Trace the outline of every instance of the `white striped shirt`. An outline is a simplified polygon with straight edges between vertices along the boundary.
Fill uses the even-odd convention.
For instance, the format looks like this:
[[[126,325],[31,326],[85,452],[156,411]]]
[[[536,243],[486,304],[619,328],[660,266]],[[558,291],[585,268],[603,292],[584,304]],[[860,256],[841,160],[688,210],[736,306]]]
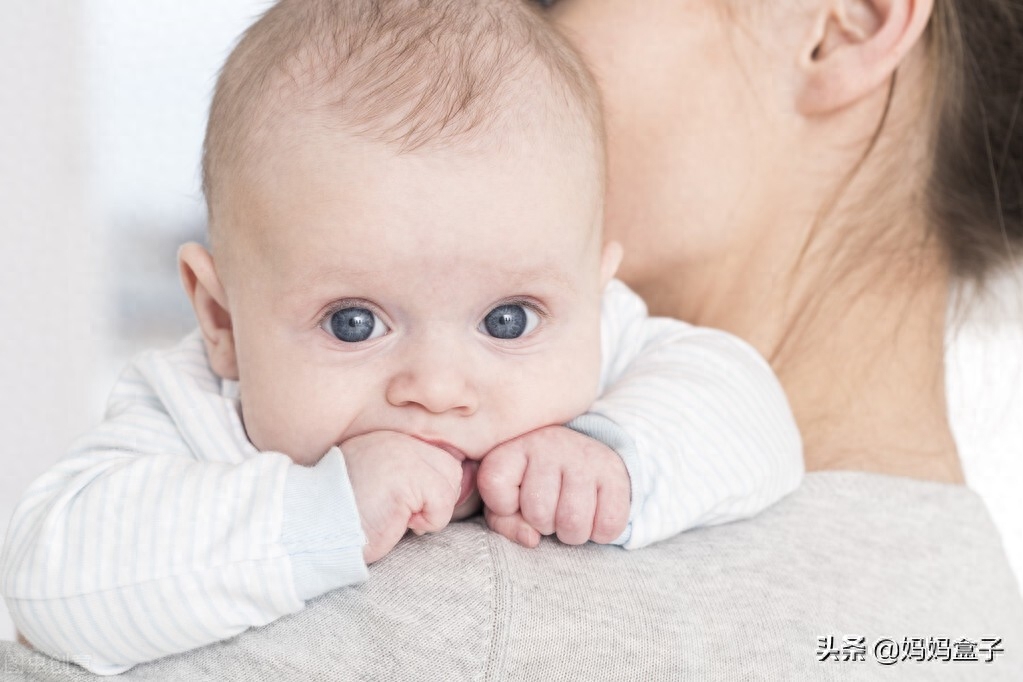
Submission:
[[[244,434],[235,382],[222,380],[211,371],[198,331],[169,351],[147,351],[126,369],[111,394],[105,422],[75,443],[69,455],[29,486],[14,514],[0,561],[0,585],[17,628],[39,649],[56,657],[71,657],[98,674],[116,674],[138,663],[223,640],[302,608],[305,600],[367,578],[361,550],[365,540],[340,450],[333,448],[315,467],[301,467],[281,453],[258,452]],[[610,283],[603,304],[601,394],[591,410],[568,425],[607,444],[622,456],[633,482],[629,527],[617,543],[629,548],[641,547],[691,528],[751,517],[796,488],[803,474],[801,441],[784,393],[766,362],[749,345],[727,334],[664,318],[648,318],[643,302],[619,281]]]

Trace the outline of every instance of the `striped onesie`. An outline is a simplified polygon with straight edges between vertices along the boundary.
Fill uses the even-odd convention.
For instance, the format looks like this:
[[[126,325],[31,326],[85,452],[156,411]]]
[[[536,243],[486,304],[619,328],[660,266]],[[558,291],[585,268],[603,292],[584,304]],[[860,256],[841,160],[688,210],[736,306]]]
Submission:
[[[237,383],[221,379],[210,368],[198,330],[170,350],[145,352],[125,370],[111,394],[104,423],[75,443],[69,454],[30,486],[15,511],[0,560],[0,587],[17,627],[35,647],[51,655],[74,660],[97,674],[118,674],[139,663],[222,640],[301,609],[307,599],[367,579],[362,553],[364,537],[341,452],[335,446],[313,467],[299,466],[282,453],[257,451],[244,434]],[[785,396],[767,363],[749,345],[726,333],[692,326],[673,319],[648,317],[643,301],[619,281],[609,283],[602,306],[600,395],[589,411],[568,425],[618,451],[631,477],[632,497],[628,528],[615,543],[633,550],[693,528],[751,517],[796,488],[803,474],[801,440]]]

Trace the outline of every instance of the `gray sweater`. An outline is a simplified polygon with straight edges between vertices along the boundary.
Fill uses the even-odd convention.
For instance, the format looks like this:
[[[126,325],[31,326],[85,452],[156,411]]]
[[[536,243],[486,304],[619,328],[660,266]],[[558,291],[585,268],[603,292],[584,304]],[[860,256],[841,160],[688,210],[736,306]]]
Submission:
[[[389,556],[372,567],[368,583],[323,595],[301,612],[219,644],[137,667],[119,678],[126,680],[593,680],[899,679],[1023,680],[1023,600],[984,504],[967,488],[858,473],[810,473],[799,490],[755,519],[691,532],[639,551],[592,545],[572,548],[548,539],[535,550],[525,550],[488,531],[478,522],[455,524],[437,535],[406,540]],[[0,680],[95,679],[77,667],[48,659],[12,643],[1,643]],[[877,661],[893,654],[886,640],[894,642],[896,662],[884,666]],[[982,661],[942,661],[973,654]]]

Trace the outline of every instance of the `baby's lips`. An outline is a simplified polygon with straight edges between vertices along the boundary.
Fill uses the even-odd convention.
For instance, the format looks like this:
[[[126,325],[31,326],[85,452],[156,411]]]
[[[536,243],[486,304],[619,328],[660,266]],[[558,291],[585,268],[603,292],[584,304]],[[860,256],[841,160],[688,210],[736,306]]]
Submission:
[[[465,462],[468,458],[465,453],[456,447],[444,441],[425,439],[420,439],[425,442],[447,452],[460,462]]]

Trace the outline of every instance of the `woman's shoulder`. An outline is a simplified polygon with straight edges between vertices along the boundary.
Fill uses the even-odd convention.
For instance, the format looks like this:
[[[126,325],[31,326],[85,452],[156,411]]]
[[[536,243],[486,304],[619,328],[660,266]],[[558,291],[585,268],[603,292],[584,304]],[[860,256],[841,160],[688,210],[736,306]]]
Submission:
[[[418,679],[844,679],[876,675],[883,657],[897,679],[1023,679],[1023,601],[991,519],[978,496],[965,487],[855,472],[808,473],[801,488],[753,519],[692,531],[638,551],[590,544],[572,548],[547,538],[537,549],[524,549],[491,532],[479,521],[453,524],[439,534],[406,540],[373,567],[367,583],[333,592],[310,602],[305,610],[225,642],[131,670],[125,679],[250,679],[257,673],[285,678]],[[35,654],[10,648],[5,654],[16,672],[36,664]],[[945,662],[972,652],[978,661]],[[44,679],[66,679],[62,670]]]
[[[740,678],[826,679],[817,656],[820,645],[837,647],[839,657],[863,645],[867,662],[876,668],[874,648],[892,639],[900,652],[922,645],[939,651],[949,641],[1006,649],[987,672],[1005,673],[1004,679],[1023,679],[1023,601],[994,526],[980,498],[964,487],[855,472],[810,473],[798,491],[751,520],[689,532],[635,553],[591,545],[572,550],[548,542],[532,553],[502,543],[515,600],[507,627],[514,644],[507,648],[506,666],[514,680],[536,672],[536,650],[557,646],[560,658],[549,656],[567,671],[585,670],[596,678],[614,679],[623,661],[642,661],[648,679],[689,675],[694,679]],[[900,671],[900,679],[932,679],[946,673],[939,663]],[[573,632],[567,646],[560,632]]]

